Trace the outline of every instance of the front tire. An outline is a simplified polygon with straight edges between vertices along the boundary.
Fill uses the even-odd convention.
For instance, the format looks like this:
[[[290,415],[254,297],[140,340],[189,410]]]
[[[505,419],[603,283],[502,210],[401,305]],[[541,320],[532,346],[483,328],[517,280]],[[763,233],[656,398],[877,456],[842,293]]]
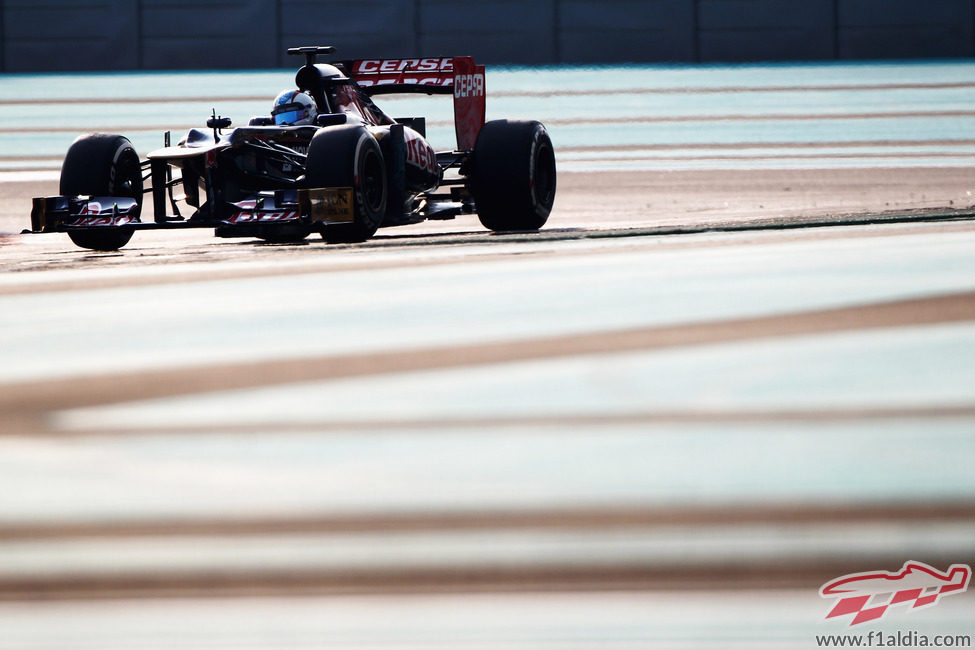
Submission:
[[[259,238],[268,243],[273,244],[295,244],[303,242],[311,232],[311,228],[303,224],[287,224],[283,225],[270,225],[263,229],[258,235]]]
[[[62,166],[59,191],[62,196],[73,196],[80,195],[129,197],[135,199],[141,208],[143,197],[143,180],[140,159],[130,141],[121,135],[105,134],[87,134],[77,138],[68,149]],[[123,226],[71,231],[67,234],[78,247],[101,251],[114,251],[128,243],[134,231]]]
[[[546,223],[554,203],[556,187],[556,166],[553,144],[543,125],[536,121],[493,120],[484,124],[479,133],[472,156],[469,185],[480,221],[487,228],[494,231],[516,231],[537,230]]]
[[[353,243],[365,241],[374,235],[381,223],[386,210],[387,190],[385,162],[378,142],[364,127],[356,125],[341,125],[323,128],[311,139],[306,164],[306,183],[309,188],[344,187],[353,187],[354,222],[323,225],[322,237],[329,243]]]

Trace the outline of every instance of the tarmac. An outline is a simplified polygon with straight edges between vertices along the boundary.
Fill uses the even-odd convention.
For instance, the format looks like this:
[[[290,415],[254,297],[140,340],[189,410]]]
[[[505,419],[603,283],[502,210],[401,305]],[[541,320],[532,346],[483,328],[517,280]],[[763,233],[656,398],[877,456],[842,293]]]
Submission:
[[[0,101],[0,370],[0,648],[354,647],[589,648],[814,647],[819,634],[867,633],[825,616],[830,606],[817,589],[836,576],[923,561],[940,569],[975,558],[975,205],[972,63],[772,66],[503,70],[488,78],[489,117],[535,117],[550,125],[560,164],[558,201],[548,226],[538,233],[491,234],[472,217],[387,230],[363,245],[331,246],[316,238],[297,246],[212,238],[206,231],[141,232],[117,254],[76,250],[64,235],[24,235],[31,196],[57,193],[57,155],[76,128],[182,125],[196,75],[161,75],[112,110],[104,94],[86,100],[86,77],[17,76]],[[972,596],[964,592],[917,613],[894,608],[876,630],[965,635],[975,634]],[[31,156],[16,147],[44,127],[10,121],[29,91],[53,87],[72,97],[73,111]],[[249,86],[228,104],[246,115],[264,105]],[[206,76],[212,88],[240,89],[243,74]],[[287,73],[266,73],[269,103]],[[432,134],[447,120],[433,112]]]

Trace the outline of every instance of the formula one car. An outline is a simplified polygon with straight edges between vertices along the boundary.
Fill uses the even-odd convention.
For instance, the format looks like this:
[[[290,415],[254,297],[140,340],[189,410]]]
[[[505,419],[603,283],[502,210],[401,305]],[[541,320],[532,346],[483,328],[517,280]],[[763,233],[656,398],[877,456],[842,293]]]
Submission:
[[[535,121],[485,120],[485,68],[466,57],[343,61],[335,64],[317,63],[319,55],[334,53],[333,47],[290,48],[287,53],[306,57],[296,76],[296,88],[278,96],[271,116],[252,118],[247,126],[231,129],[231,119],[212,114],[204,129],[192,129],[173,147],[167,132],[163,148],[150,152],[142,162],[127,137],[95,133],[81,136],[69,147],[61,171],[59,196],[33,199],[31,232],[67,232],[74,244],[92,250],[115,250],[127,244],[135,230],[210,227],[221,237],[254,237],[277,243],[299,242],[316,231],[329,243],[360,242],[372,237],[378,228],[476,213],[484,226],[493,231],[536,230],[546,224],[557,188],[554,148],[543,125]],[[408,92],[453,95],[457,148],[438,152],[425,139],[425,118],[388,118],[373,102],[374,95]],[[143,196],[152,193],[153,220],[142,220]],[[180,202],[194,209],[188,217],[180,215]]]

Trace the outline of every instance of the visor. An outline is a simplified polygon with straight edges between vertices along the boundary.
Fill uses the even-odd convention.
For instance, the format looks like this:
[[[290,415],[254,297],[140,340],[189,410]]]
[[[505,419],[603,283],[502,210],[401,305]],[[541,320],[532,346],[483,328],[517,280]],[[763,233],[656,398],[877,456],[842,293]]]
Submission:
[[[307,109],[304,105],[297,103],[291,103],[275,107],[272,113],[275,125],[286,125],[293,124],[308,117],[308,113]]]

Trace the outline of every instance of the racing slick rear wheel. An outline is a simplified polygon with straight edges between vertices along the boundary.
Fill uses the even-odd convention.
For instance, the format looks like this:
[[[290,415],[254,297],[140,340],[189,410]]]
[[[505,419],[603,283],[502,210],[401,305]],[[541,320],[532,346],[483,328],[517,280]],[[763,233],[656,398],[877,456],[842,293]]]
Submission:
[[[143,180],[140,160],[130,141],[123,136],[108,134],[87,134],[77,138],[67,151],[62,167],[60,179],[60,195],[65,196],[81,195],[131,197],[141,206],[143,197]],[[119,249],[131,239],[133,232],[129,227],[104,227],[96,229],[69,231],[68,235],[77,246],[98,251],[110,251]]]
[[[375,234],[386,211],[387,191],[385,163],[378,141],[364,128],[357,125],[340,125],[323,128],[316,133],[309,146],[306,165],[306,182],[309,188],[346,187],[353,188],[354,221],[350,223],[324,225],[322,236],[329,243],[348,243],[365,241]]]
[[[493,120],[484,124],[475,143],[469,175],[469,185],[480,221],[487,228],[494,231],[537,230],[546,223],[554,202],[556,187],[556,163],[552,143],[543,125],[536,121]]]

